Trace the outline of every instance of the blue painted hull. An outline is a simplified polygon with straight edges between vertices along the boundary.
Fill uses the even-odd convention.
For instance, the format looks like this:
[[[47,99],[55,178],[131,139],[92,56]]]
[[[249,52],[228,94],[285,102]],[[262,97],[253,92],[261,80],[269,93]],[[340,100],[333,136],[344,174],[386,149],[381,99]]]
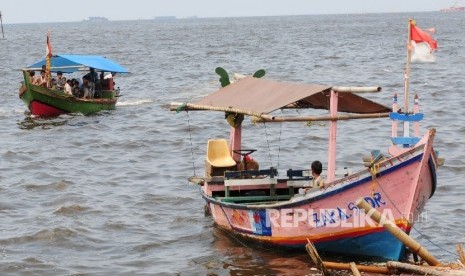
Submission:
[[[367,256],[389,260],[399,260],[404,256],[405,246],[391,234],[385,230],[380,232],[372,233],[363,236],[346,238],[333,241],[319,242],[314,245],[318,251],[353,255]]]

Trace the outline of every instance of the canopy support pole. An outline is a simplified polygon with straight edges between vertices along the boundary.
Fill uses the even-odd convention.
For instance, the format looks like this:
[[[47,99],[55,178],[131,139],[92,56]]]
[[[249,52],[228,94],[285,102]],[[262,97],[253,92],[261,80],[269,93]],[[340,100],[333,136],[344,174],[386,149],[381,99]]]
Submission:
[[[241,148],[241,144],[242,128],[241,123],[239,126],[235,127],[230,126],[230,150],[232,158],[238,163],[242,162],[241,161],[241,155],[237,153],[234,152],[234,150],[240,150]]]
[[[328,183],[334,181],[335,176],[336,158],[336,144],[337,124],[337,120],[330,120],[329,142],[328,157],[327,180]],[[331,90],[330,103],[330,116],[336,117],[338,112],[338,92]]]

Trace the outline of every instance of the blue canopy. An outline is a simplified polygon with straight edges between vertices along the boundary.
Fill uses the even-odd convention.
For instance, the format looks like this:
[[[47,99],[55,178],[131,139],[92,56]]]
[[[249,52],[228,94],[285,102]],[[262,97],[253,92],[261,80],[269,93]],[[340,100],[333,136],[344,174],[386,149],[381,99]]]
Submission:
[[[86,55],[75,55],[59,54],[52,57],[50,62],[51,66],[51,71],[55,72],[60,71],[68,73],[72,73],[81,70],[86,70],[91,67],[96,69],[98,71],[112,72],[119,73],[129,73],[125,68],[115,62],[108,59],[102,56]],[[46,64],[46,60],[44,59],[31,65],[26,69],[38,69]]]

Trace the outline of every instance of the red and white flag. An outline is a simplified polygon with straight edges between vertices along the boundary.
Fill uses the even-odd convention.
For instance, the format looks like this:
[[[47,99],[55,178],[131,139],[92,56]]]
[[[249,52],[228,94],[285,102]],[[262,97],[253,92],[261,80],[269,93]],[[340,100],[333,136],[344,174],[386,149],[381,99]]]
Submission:
[[[423,30],[416,26],[414,21],[412,20],[410,24],[410,30],[412,50],[412,61],[417,61],[432,62],[436,61],[433,52],[438,48],[437,41],[431,37],[435,32],[434,28]]]
[[[51,58],[52,56],[52,49],[50,39],[50,31],[47,32],[46,49],[46,57]]]

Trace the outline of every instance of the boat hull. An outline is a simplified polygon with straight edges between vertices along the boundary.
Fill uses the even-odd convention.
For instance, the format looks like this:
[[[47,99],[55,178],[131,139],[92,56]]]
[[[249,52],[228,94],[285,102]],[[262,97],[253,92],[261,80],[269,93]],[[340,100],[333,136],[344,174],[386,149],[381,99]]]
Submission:
[[[376,224],[355,206],[356,198],[363,198],[407,233],[418,219],[427,201],[434,192],[436,184],[436,157],[432,148],[435,131],[431,129],[414,148],[405,150],[378,163],[370,169],[365,169],[330,183],[328,189],[312,191],[303,195],[295,195],[290,200],[253,203],[242,203],[229,200],[225,201],[224,197],[215,196],[222,185],[205,182],[201,190],[202,196],[206,201],[215,222],[219,227],[247,238],[273,245],[291,247],[303,247],[309,239],[314,243],[317,249],[326,252],[366,256],[390,260],[399,260],[403,255],[405,249],[401,242],[397,240],[381,226]],[[277,189],[285,190],[287,186],[287,179],[279,179]],[[247,187],[231,187],[243,189]]]
[[[77,98],[71,95],[66,94],[58,90],[46,88],[29,83],[27,75],[25,75],[25,84],[21,86],[19,93],[19,97],[26,105],[31,113],[32,114],[38,116],[55,116],[66,113],[81,113],[86,115],[105,110],[114,110],[118,99],[114,90],[102,90],[102,98],[89,99]]]

